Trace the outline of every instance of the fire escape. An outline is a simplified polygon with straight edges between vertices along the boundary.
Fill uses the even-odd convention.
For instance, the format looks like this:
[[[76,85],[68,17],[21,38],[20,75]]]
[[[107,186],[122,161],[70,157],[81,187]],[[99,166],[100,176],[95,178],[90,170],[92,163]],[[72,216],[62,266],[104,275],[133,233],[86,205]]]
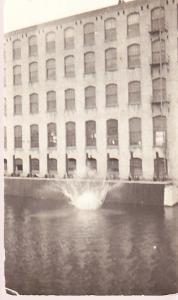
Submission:
[[[151,29],[150,34],[152,46],[152,60],[150,65],[153,87],[153,93],[151,101],[152,111],[153,116],[159,115],[162,119],[162,123],[164,123],[164,119],[169,112],[169,100],[167,96],[166,89],[166,82],[167,74],[169,70],[169,59],[166,53],[166,41],[168,38],[168,30],[166,25],[165,18],[164,0],[160,0],[160,3],[158,8],[152,10],[151,23]],[[162,141],[161,145],[163,158],[159,157],[159,152],[156,152],[156,157],[155,161],[156,165],[156,169],[158,170],[157,175],[154,174],[154,179],[156,176],[156,180],[165,180],[167,177],[167,138],[165,133],[162,137]],[[160,179],[160,166],[162,163],[163,175]]]

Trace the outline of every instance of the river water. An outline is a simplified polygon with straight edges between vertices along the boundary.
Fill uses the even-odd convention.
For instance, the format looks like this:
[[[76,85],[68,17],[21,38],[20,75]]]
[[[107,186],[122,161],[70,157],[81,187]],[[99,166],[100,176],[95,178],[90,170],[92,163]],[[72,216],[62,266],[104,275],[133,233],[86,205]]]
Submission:
[[[178,206],[171,208],[153,208],[136,206],[106,205],[96,211],[81,211],[71,206],[66,202],[61,202],[61,204],[42,202],[30,198],[18,199],[13,197],[5,199],[5,247],[6,253],[5,270],[6,286],[24,295],[146,295],[158,295],[169,294],[178,292]]]

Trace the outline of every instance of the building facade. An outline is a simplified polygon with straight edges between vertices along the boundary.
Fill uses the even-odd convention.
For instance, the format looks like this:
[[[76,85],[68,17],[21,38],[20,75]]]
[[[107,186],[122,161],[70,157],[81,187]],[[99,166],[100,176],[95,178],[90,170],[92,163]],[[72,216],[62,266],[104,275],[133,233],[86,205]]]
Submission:
[[[41,177],[52,175],[62,178],[66,176],[71,176],[75,172],[81,175],[88,166],[97,173],[97,177],[105,177],[127,179],[161,180],[170,179],[174,181],[178,180],[178,33],[178,0],[136,0],[42,24],[5,34],[4,47],[4,83],[5,87],[4,98],[4,169],[6,175],[14,174],[22,176],[29,176],[36,174]]]

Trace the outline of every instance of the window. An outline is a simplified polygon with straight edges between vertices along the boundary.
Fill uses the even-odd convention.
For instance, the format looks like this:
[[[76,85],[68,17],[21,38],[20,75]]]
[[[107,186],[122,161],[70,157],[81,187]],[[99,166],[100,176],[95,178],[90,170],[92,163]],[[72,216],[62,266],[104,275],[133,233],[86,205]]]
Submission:
[[[7,149],[7,131],[5,126],[4,129],[4,149]]]
[[[105,70],[108,71],[113,71],[117,70],[117,52],[116,48],[109,48],[111,49],[107,49],[105,52]]]
[[[32,62],[34,63],[30,63],[29,66],[29,82],[32,83],[37,82],[38,80],[38,63],[36,62]]]
[[[118,146],[118,121],[114,119],[109,119],[111,120],[107,120],[107,146]]]
[[[161,147],[165,145],[166,145],[167,139],[167,121],[165,116],[155,116],[157,117],[153,117],[153,142],[154,146]]]
[[[15,173],[21,173],[19,172],[23,171],[23,160],[19,158],[16,158],[15,161]]]
[[[154,8],[151,12],[151,30],[154,31],[164,30],[165,28],[165,14],[164,7],[156,7],[158,8]]]
[[[166,94],[167,94],[166,91],[166,79],[164,78],[156,78],[158,79],[154,79],[152,83],[153,83],[153,102],[165,102],[167,97]]]
[[[109,84],[107,85],[106,86],[106,106],[108,107],[117,106],[117,85],[115,84]]]
[[[4,159],[4,171],[7,171],[7,159]]]
[[[87,162],[87,167],[91,170],[97,170],[97,163],[96,159],[95,159],[91,157],[92,158],[88,158],[86,164]]]
[[[68,29],[67,27],[64,31],[64,48],[67,49],[73,49],[74,47],[74,28],[70,27]]]
[[[94,146],[95,148],[96,144],[96,122],[94,121],[87,121],[86,124],[86,146]]]
[[[13,58],[14,60],[22,58],[21,57],[21,41],[20,40],[17,40],[13,41]]]
[[[84,54],[84,70],[85,74],[88,74],[95,73],[95,53],[93,52],[88,52]]]
[[[155,64],[159,64],[165,62],[166,58],[165,49],[165,41],[163,40],[159,41],[161,40],[156,40],[152,42],[152,63]]]
[[[47,94],[47,111],[50,112],[55,112],[56,110],[56,92],[54,91],[49,91]]]
[[[70,158],[68,158],[67,161],[67,168],[66,172],[67,170],[67,175],[70,177],[72,177],[74,172],[75,172],[76,168],[76,159]]]
[[[21,115],[22,113],[22,97],[20,96],[15,96],[14,99],[14,115]]]
[[[19,65],[17,65],[13,67],[13,81],[14,85],[20,85],[21,83],[21,66]]]
[[[38,125],[34,125],[36,124],[32,125],[31,124],[30,129],[31,144],[31,148],[38,148],[39,146],[39,132]]]
[[[7,114],[7,101],[5,97],[4,99],[4,116],[8,115]]]
[[[49,158],[48,163],[48,169],[49,173],[56,173],[57,171],[57,160],[53,158]]]
[[[138,81],[131,81],[133,82],[129,82],[128,86],[128,90],[129,94],[128,93],[129,100],[129,104],[132,105],[139,105],[141,102],[141,93],[140,82]]]
[[[86,46],[90,46],[94,45],[95,41],[95,34],[94,23],[88,23],[84,25],[84,45]]]
[[[139,68],[140,66],[140,45],[136,44],[135,44],[128,46],[128,68]]]
[[[55,80],[56,78],[56,66],[55,59],[49,59],[48,61],[47,59],[46,66],[46,74],[47,80]]]
[[[130,174],[132,178],[137,180],[138,179],[142,176],[142,160],[139,158],[131,158],[130,163]]]
[[[139,17],[139,13],[133,13],[129,15],[128,14],[127,21],[127,36],[130,37],[135,37],[140,35]]]
[[[32,159],[31,160],[31,169],[32,173],[35,172],[39,172],[40,167],[39,164],[39,159],[34,158]]]
[[[38,96],[38,95],[39,94],[34,93],[30,95],[30,113],[34,114],[39,112]]]
[[[65,60],[64,64],[65,62],[65,76],[67,77],[71,77],[75,76],[75,71],[74,56],[72,55],[65,57],[64,61]]]
[[[107,171],[112,173],[113,172],[119,172],[119,163],[118,159],[113,158],[109,158],[108,160],[107,167]]]
[[[17,148],[22,148],[22,127],[20,126],[15,126],[14,129],[14,147]]]
[[[57,139],[56,124],[54,123],[50,123],[47,125],[48,135],[48,147],[52,148],[56,147],[57,143]]]
[[[105,21],[105,41],[112,41],[116,40],[117,36],[116,27],[116,20],[115,18],[111,18],[106,20]]]
[[[54,32],[50,32],[46,34],[46,52],[49,53],[54,53],[55,51],[55,34]]]
[[[37,56],[38,54],[37,38],[36,36],[35,36],[31,36],[29,39],[29,56]]]
[[[76,145],[75,127],[75,122],[67,122],[66,125],[66,146],[69,147],[75,147]]]
[[[96,96],[95,87],[93,86],[88,86],[90,87],[86,87],[85,90],[85,108],[87,109],[91,109],[96,107]]]
[[[139,118],[133,118],[129,120],[129,132],[130,142],[130,146],[141,146],[141,140],[142,142],[141,133],[141,119]]]
[[[69,89],[65,90],[65,109],[68,110],[74,110],[75,108],[75,90],[73,89]]]
[[[158,180],[164,180],[167,176],[168,172],[167,159],[158,157],[155,159],[154,160],[154,178]]]

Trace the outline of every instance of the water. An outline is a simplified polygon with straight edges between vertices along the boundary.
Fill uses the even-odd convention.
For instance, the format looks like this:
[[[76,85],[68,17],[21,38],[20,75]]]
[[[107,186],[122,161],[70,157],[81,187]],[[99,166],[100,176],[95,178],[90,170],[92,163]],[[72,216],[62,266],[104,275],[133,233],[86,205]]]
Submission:
[[[178,292],[178,240],[177,236],[178,228],[178,207],[161,209],[130,206],[121,206],[106,201],[100,209],[87,211],[77,209],[62,199],[55,201],[15,198],[5,198],[5,243],[6,257],[5,268],[6,286],[24,295],[137,295],[141,294],[148,295],[158,295],[174,293]]]

